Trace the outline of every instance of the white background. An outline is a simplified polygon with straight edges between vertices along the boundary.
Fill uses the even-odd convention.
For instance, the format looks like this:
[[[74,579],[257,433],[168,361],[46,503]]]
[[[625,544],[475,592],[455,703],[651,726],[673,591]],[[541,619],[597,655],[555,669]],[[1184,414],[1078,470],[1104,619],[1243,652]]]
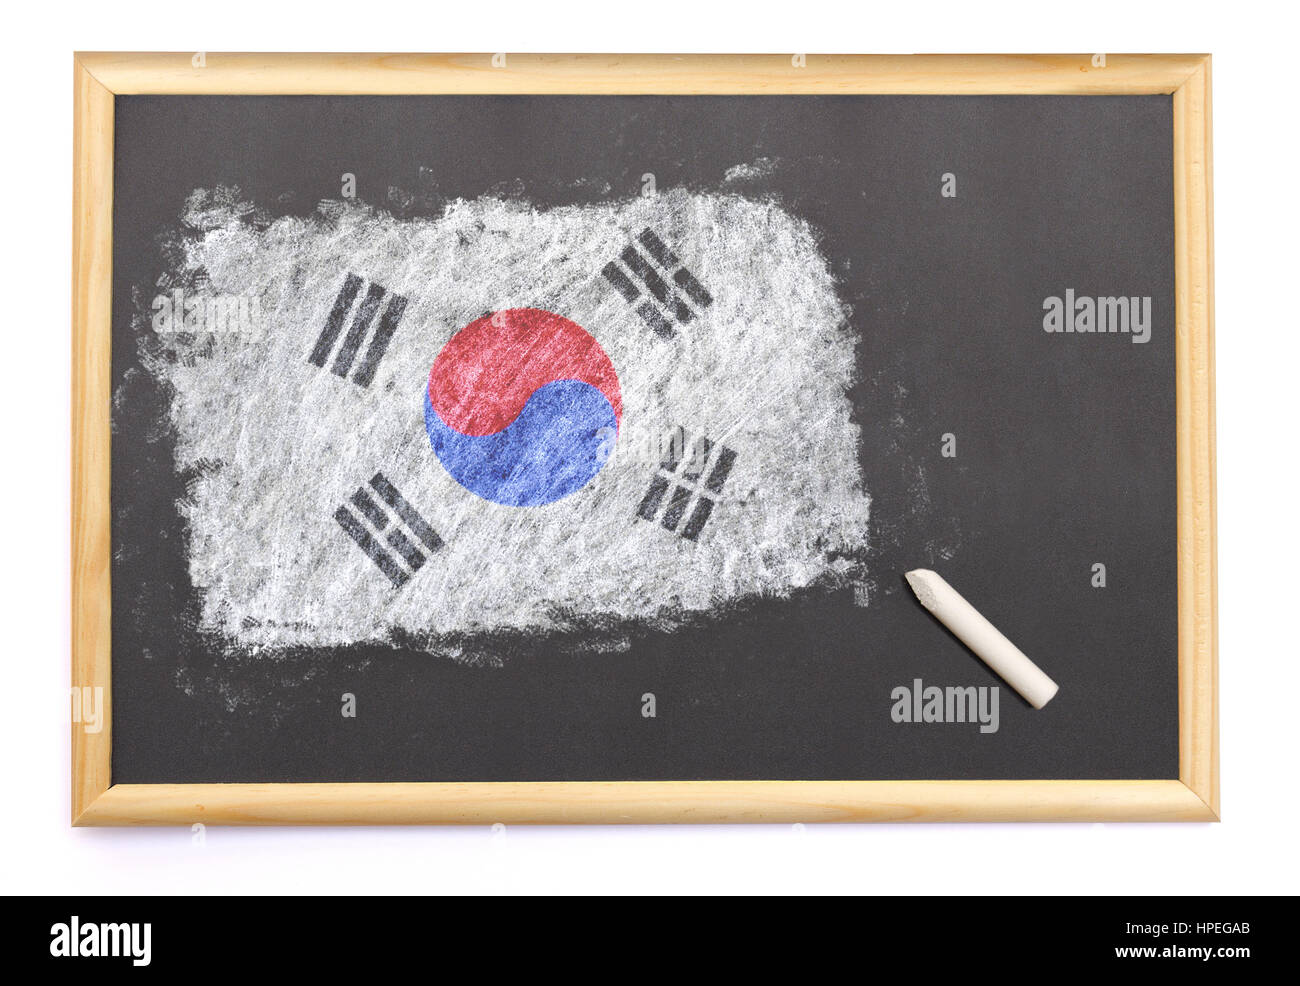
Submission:
[[[1300,655],[1291,621],[1297,610],[1297,330],[1297,82],[1294,16],[1278,3],[937,3],[871,4],[658,2],[426,4],[300,2],[282,7],[262,1],[196,5],[169,3],[20,4],[7,9],[3,88],[3,249],[8,301],[3,338],[4,487],[0,704],[0,891],[41,893],[488,892],[504,891],[1006,893],[1265,893],[1297,890],[1297,702],[1300,698]],[[829,826],[512,828],[496,839],[488,829],[208,829],[205,847],[193,846],[188,829],[98,830],[69,827],[69,567],[69,293],[71,194],[71,51],[78,49],[175,50],[982,52],[1210,51],[1214,56],[1214,110],[1223,822],[1213,825],[1045,825]]]

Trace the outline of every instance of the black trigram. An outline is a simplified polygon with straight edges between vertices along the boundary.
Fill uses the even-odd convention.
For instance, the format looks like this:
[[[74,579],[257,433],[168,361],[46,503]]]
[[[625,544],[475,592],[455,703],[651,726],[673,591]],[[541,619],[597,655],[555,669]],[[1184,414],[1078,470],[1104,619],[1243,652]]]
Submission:
[[[443,541],[417,511],[381,473],[376,473],[367,486],[359,487],[349,500],[369,525],[365,523],[344,503],[334,513],[335,520],[391,581],[395,587],[402,587],[429,557],[412,538],[419,540],[431,555],[443,546]],[[399,561],[399,556],[405,563],[405,568]]]
[[[713,298],[677,257],[649,227],[638,236],[640,251],[635,244],[628,244],[617,260],[609,261],[602,270],[604,276],[657,334],[670,339],[675,333],[674,322],[686,324],[696,316],[696,311],[687,303],[687,299],[701,310],[711,305]],[[633,277],[640,281],[649,292],[648,298],[643,296]],[[685,293],[684,299],[673,286]]]
[[[371,283],[360,303],[333,361],[332,372],[346,379],[387,292],[377,284]],[[324,369],[364,283],[362,277],[349,273],[339,291],[325,325],[308,357],[310,363]],[[352,376],[353,383],[368,388],[400,322],[407,303],[407,297],[394,294],[389,299],[359,366]]]
[[[648,490],[637,508],[637,517],[649,521],[655,521],[667,495],[667,505],[659,519],[662,526],[670,531],[677,531],[694,498],[694,506],[679,533],[684,538],[695,541],[711,515],[718,497],[737,457],[737,453],[724,445],[717,446],[705,436],[697,436],[689,456],[685,455],[687,436],[685,430],[679,427],[669,435],[667,449]],[[707,468],[707,478],[701,480]]]

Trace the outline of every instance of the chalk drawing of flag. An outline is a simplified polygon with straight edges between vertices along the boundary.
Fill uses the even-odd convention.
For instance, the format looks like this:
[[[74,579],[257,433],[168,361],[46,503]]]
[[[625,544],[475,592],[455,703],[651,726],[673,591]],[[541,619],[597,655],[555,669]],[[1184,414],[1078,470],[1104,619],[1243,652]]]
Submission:
[[[648,622],[664,626],[750,598],[779,598],[807,588],[835,591],[863,581],[870,509],[847,392],[855,381],[855,337],[813,230],[772,200],[679,191],[598,204],[547,208],[489,197],[456,203],[437,219],[402,220],[352,203],[325,203],[315,215],[245,225],[229,190],[199,190],[189,204],[176,278],[202,269],[214,291],[262,298],[267,332],[205,340],[201,352],[184,335],[152,342],[149,367],[167,386],[178,470],[206,461],[184,502],[189,572],[202,600],[202,621],[236,647],[332,646],[400,638],[442,653],[438,641],[503,630],[544,634],[584,622],[606,626]]]

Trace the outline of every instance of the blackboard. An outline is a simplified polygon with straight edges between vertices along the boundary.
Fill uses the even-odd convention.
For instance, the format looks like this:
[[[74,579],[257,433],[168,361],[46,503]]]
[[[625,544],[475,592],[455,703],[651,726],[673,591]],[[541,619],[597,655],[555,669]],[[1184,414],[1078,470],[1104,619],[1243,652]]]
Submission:
[[[1208,55],[947,56],[87,53],[75,55],[72,322],[72,820],[75,825],[1218,819],[1212,185]],[[936,571],[1040,666],[1035,685],[998,676],[926,609],[914,568]]]
[[[1170,94],[1113,96],[117,96],[113,222],[112,456],[113,778],[115,783],[402,781],[1168,779],[1179,777],[1173,130]],[[626,240],[651,226],[687,265],[707,269],[705,225],[724,221],[698,202],[737,203],[807,233],[809,271],[826,270],[830,294],[800,303],[841,305],[853,363],[839,394],[850,463],[870,503],[862,538],[770,591],[735,590],[716,603],[650,619],[583,609],[539,624],[337,643],[239,635],[212,612],[265,601],[204,599],[223,587],[195,585],[195,551],[205,578],[232,560],[218,546],[195,547],[196,510],[218,511],[208,484],[224,465],[185,448],[171,407],[214,394],[158,365],[216,359],[210,331],[176,332],[160,343],[155,298],[217,289],[178,252],[217,229],[239,228],[253,245],[298,218],[302,237],[347,237],[346,210],[361,211],[390,235],[473,208],[492,234],[496,203],[538,220],[650,209],[651,222],[627,219]],[[996,732],[971,723],[898,723],[890,714],[900,685],[997,687],[1001,682],[916,604],[901,575],[916,566],[938,569],[1060,683],[1059,697],[1039,712],[1002,686]],[[425,325],[403,318],[384,360],[419,336],[443,340],[494,308],[564,305],[530,274],[463,268],[455,276],[483,285],[478,310],[445,305]],[[1044,301],[1068,292],[1149,300],[1149,334],[1046,332]],[[361,483],[385,469],[446,542],[457,538],[457,506],[418,478],[444,468],[429,448],[419,468],[363,455],[318,464]],[[299,308],[265,297],[266,333],[297,333],[306,360],[345,276],[368,277],[343,241]],[[597,336],[656,332],[607,280],[597,310],[619,316],[585,328]],[[714,299],[734,291],[780,307],[745,273],[702,283]],[[245,441],[284,454],[262,405],[241,427]],[[796,373],[763,347],[752,375]],[[686,358],[666,339],[628,351],[664,359]],[[420,380],[385,397],[419,413]],[[328,515],[318,535],[362,556]],[[648,535],[630,502],[619,504],[629,538]],[[238,419],[252,409],[236,399],[202,411]],[[339,402],[364,389],[334,374]],[[765,546],[737,543],[725,547],[742,559]],[[765,448],[759,471],[787,468]],[[705,529],[693,550],[722,550]],[[421,592],[419,573],[392,592]],[[736,467],[756,465],[741,440]],[[692,331],[710,332],[707,306]],[[714,387],[739,386],[730,369]],[[426,575],[445,559],[430,550]]]

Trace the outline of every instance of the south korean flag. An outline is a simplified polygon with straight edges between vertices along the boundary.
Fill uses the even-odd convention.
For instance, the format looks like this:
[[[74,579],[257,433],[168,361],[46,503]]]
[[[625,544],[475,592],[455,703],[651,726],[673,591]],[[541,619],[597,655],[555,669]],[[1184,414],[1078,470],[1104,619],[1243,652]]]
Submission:
[[[252,297],[261,316],[256,331],[175,336],[150,351],[150,368],[167,385],[178,467],[199,476],[181,508],[189,524],[188,563],[207,627],[241,650],[394,641],[454,655],[448,640],[505,630],[544,634],[579,626],[666,625],[754,597],[784,597],[811,585],[843,590],[861,579],[870,510],[847,393],[855,380],[855,338],[813,231],[776,203],[727,194],[674,193],[603,204],[542,209],[498,197],[454,202],[436,219],[403,220],[357,204],[323,203],[312,217],[262,218],[229,190],[193,194],[173,283],[202,272],[211,293]]]

